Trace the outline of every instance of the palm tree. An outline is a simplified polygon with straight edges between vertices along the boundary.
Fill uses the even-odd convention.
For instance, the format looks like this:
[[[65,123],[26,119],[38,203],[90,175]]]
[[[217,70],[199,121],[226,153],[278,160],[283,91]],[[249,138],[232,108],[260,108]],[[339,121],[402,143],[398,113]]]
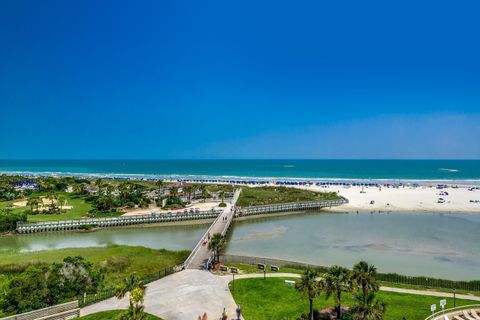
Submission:
[[[109,184],[107,184],[106,187],[106,191],[108,196],[111,196],[112,194],[115,189],[115,187],[113,185]]]
[[[187,196],[188,201],[190,202],[191,200],[191,196],[194,191],[194,187],[192,185],[188,185],[183,188],[184,191]]]
[[[364,261],[360,261],[360,262],[354,265],[351,275],[352,282],[362,291],[364,297],[367,297],[367,292],[371,291],[375,292],[379,290],[379,286],[376,279],[377,273],[375,265],[371,265]]]
[[[213,250],[215,253],[215,258],[218,263],[219,261],[219,256],[220,252],[223,248],[225,245],[225,241],[221,233],[215,233],[212,237],[209,243],[208,248],[209,250]]]
[[[203,201],[205,202],[209,195],[209,193],[207,189],[207,186],[205,185],[201,185],[200,188],[202,195]]]
[[[221,202],[224,203],[225,197],[225,192],[224,190],[220,190],[219,193],[220,199],[221,197]]]
[[[33,207],[36,207],[38,213],[39,200],[36,198],[29,198],[27,202],[27,206],[28,204],[31,208],[32,213],[33,211]]]
[[[170,198],[174,198],[178,197],[178,188],[173,186],[169,188],[169,194]]]
[[[348,269],[340,266],[331,266],[328,270],[324,275],[323,284],[326,292],[326,296],[327,300],[332,294],[334,299],[337,319],[341,319],[341,296],[343,292],[351,292],[351,283]]]
[[[317,278],[318,274],[315,270],[307,269],[303,275],[300,281],[295,286],[296,290],[300,292],[303,296],[309,299],[309,314],[308,319],[313,320],[313,300],[320,295],[321,291],[320,284]]]
[[[57,199],[57,203],[60,209],[62,209],[63,206],[66,206],[67,202],[66,198],[62,196],[58,196]]]
[[[54,211],[56,210],[57,204],[56,199],[57,201],[57,195],[55,193],[51,192],[47,197],[48,200],[50,200],[50,207],[52,211]]]
[[[86,190],[86,185],[83,183],[75,183],[72,188],[73,191],[77,194],[84,194]]]
[[[141,320],[146,319],[146,315],[143,311],[144,309],[143,304],[145,292],[146,289],[143,281],[135,274],[133,274],[128,277],[124,279],[122,283],[116,286],[114,290],[114,295],[119,299],[123,298],[127,293],[130,293],[130,302],[128,311],[123,315],[122,315],[121,319],[130,320]]]
[[[368,292],[365,294],[361,291],[353,296],[354,304],[352,310],[353,320],[383,320],[383,315],[386,309],[386,303],[379,299],[375,298],[375,293],[372,291]]]
[[[116,286],[114,290],[114,294],[118,299],[122,299],[126,294],[136,288],[141,288],[139,289],[145,290],[145,286],[144,283],[139,276],[135,274],[131,274],[126,278],[121,283]]]

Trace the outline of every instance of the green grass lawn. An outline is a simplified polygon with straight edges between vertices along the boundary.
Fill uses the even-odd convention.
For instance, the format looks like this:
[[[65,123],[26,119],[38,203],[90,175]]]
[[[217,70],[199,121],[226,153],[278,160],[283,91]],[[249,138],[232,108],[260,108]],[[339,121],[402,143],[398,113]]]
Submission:
[[[77,195],[73,193],[61,192],[56,192],[56,195],[65,198],[68,206],[72,206],[72,208],[67,210],[65,213],[57,214],[28,214],[28,221],[31,222],[46,221],[57,220],[61,220],[80,219],[86,216],[92,208],[91,204],[85,201],[85,196]],[[12,206],[15,213],[26,212],[30,212],[30,206],[22,207],[14,207],[12,203],[20,201],[23,199],[18,199],[10,201],[4,201],[0,202],[0,209],[5,207]],[[114,212],[110,213],[97,213],[94,217],[117,216],[122,214],[121,212]],[[46,195],[46,193],[35,193],[35,197],[40,197]]]
[[[427,290],[441,292],[445,292],[452,293],[452,289],[433,288],[417,285],[402,284],[382,281],[379,281],[380,285],[385,286],[399,288],[411,289],[420,290]],[[240,263],[225,263],[224,265],[230,267],[234,266],[239,268],[239,274],[262,273],[263,271],[259,270],[257,265],[248,264]],[[303,274],[305,270],[288,267],[281,267],[279,272],[284,273]],[[457,294],[469,294],[471,295],[480,296],[480,292],[475,292],[456,289]],[[278,273],[278,272],[270,270],[269,265],[267,265],[266,273]]]
[[[121,314],[125,312],[125,310],[113,310],[111,311],[105,311],[96,313],[81,317],[78,319],[87,320],[102,320],[119,319]],[[161,320],[161,319],[153,315],[149,314],[147,314],[146,320]]]
[[[305,201],[335,200],[339,198],[337,194],[333,192],[328,193],[326,192],[317,192],[295,188],[279,187],[242,187],[242,191],[236,205],[242,207],[263,205],[294,202]]]
[[[44,262],[49,263],[62,261],[66,256],[81,256],[93,263],[107,268],[106,281],[109,283],[117,282],[124,278],[131,273],[136,273],[139,275],[148,275],[181,263],[188,257],[190,251],[170,251],[162,249],[158,250],[143,247],[123,246],[110,246],[106,247],[72,248],[45,251],[25,252],[4,252],[0,251],[0,270],[4,265],[13,264],[18,265],[39,262]],[[0,288],[2,288],[1,280],[6,280],[5,275],[0,274]]]
[[[237,304],[241,305],[246,319],[265,320],[275,319],[282,320],[290,319],[295,320],[303,313],[308,313],[308,300],[302,298],[300,294],[293,287],[284,284],[284,280],[289,278],[267,278],[266,280],[260,279],[247,279],[235,280],[234,287],[230,282],[230,288]],[[436,303],[437,307],[441,298],[437,297],[405,294],[385,292],[380,291],[377,296],[381,298],[387,303],[387,309],[384,320],[401,320],[404,316],[406,320],[424,320],[430,313],[430,305]],[[326,300],[323,296],[315,300],[314,305],[315,309],[323,309],[327,307],[333,306],[333,299]],[[456,306],[465,305],[477,303],[474,301],[456,299]],[[351,299],[348,294],[343,294],[344,305],[351,305]],[[447,307],[453,307],[453,299],[447,299]],[[292,279],[291,280],[298,281],[298,279]]]

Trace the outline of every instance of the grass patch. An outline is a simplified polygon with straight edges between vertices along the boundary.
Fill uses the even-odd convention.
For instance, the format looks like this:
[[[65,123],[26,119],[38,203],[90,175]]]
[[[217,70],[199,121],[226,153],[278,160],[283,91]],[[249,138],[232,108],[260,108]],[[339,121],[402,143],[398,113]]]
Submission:
[[[426,290],[440,292],[444,292],[453,294],[453,291],[451,289],[439,288],[435,288],[427,287],[419,285],[413,285],[396,283],[383,281],[379,281],[380,286],[409,289],[420,290]],[[239,273],[243,274],[262,273],[263,271],[259,269],[255,263],[255,265],[242,263],[225,263],[223,264],[229,267],[235,266],[235,267],[239,268]],[[305,269],[298,269],[290,267],[281,267],[279,272],[270,270],[270,265],[267,265],[266,273],[282,273],[303,274]],[[480,296],[480,292],[473,291],[461,290],[457,289],[456,292],[458,294],[467,294],[471,295]]]
[[[272,187],[268,186],[269,187],[242,187],[242,191],[237,202],[237,206],[244,207],[273,204],[284,203],[310,201],[335,200],[340,198],[335,192],[318,192],[294,188],[289,188],[281,186]]]
[[[265,320],[275,319],[284,320],[290,319],[295,320],[303,313],[308,313],[308,300],[302,298],[300,294],[292,287],[284,284],[285,279],[297,281],[300,279],[278,278],[267,278],[266,280],[260,279],[247,279],[235,280],[234,287],[230,282],[230,289],[237,304],[241,305],[246,319]],[[407,320],[422,320],[431,314],[430,309],[430,305],[435,303],[438,304],[441,298],[437,297],[385,292],[380,291],[377,296],[381,298],[387,303],[387,310],[383,319],[390,320],[396,320],[404,318]],[[324,295],[314,301],[314,307],[317,309],[322,309],[333,306],[333,299],[326,300]],[[472,304],[476,303],[475,301],[456,299],[456,306]],[[344,305],[351,305],[352,301],[348,294],[343,294],[342,298],[344,301]],[[447,298],[447,307],[453,307],[453,299]]]
[[[121,314],[125,312],[125,310],[112,310],[110,311],[106,311],[95,313],[85,316],[79,318],[79,319],[86,320],[102,320],[119,319],[121,315]],[[145,314],[147,315],[146,320],[160,320],[162,319],[155,316],[150,314]]]
[[[182,263],[189,255],[189,251],[170,251],[163,249],[158,250],[143,247],[125,246],[109,246],[107,247],[74,248],[29,252],[0,252],[0,271],[2,266],[10,268],[14,265],[18,265],[24,268],[30,264],[60,262],[67,256],[81,256],[93,263],[104,267],[109,271],[105,274],[107,285],[115,283],[121,280],[131,273],[136,273],[139,275],[149,275],[169,267]],[[0,289],[7,278],[6,274],[0,274]]]

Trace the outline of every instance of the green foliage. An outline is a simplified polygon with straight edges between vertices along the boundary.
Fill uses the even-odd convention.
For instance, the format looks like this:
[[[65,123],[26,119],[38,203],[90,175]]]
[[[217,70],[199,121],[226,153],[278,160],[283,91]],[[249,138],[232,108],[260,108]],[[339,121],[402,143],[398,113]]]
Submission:
[[[85,320],[111,320],[120,319],[121,316],[125,314],[125,310],[112,310],[110,311],[105,311],[96,313],[81,317],[81,318],[78,319]],[[146,317],[145,319],[148,320],[161,320],[161,319],[157,317],[150,314],[145,313]]]
[[[309,301],[309,309],[308,320],[313,320],[313,303],[314,299],[320,295],[321,291],[321,287],[319,282],[317,279],[318,274],[313,270],[307,269],[302,276],[301,280],[297,283],[295,287],[297,291],[301,293],[303,297],[307,298]]]
[[[227,207],[227,204],[223,202],[222,202],[217,206],[220,207]]]
[[[25,222],[27,219],[27,215],[24,213],[14,213],[12,209],[7,207],[7,208],[0,209],[0,232],[5,232],[14,231],[16,227],[17,222]]]
[[[103,280],[103,271],[93,267],[93,265],[85,260],[81,257],[67,257],[60,263],[54,263],[50,265],[32,266],[28,267],[25,271],[11,279],[8,285],[4,296],[0,303],[0,308],[6,313],[21,313],[63,302],[78,296],[84,292],[96,292],[101,285]]]
[[[277,186],[273,187],[269,186],[263,187],[242,187],[242,191],[236,205],[240,207],[245,207],[263,205],[283,203],[306,201],[336,200],[340,198],[336,193],[332,192],[327,193],[325,192],[318,192],[295,188],[289,188],[282,186]]]
[[[283,284],[285,279],[299,281],[299,279],[285,278],[268,278],[264,280],[260,278],[235,280],[234,291],[230,282],[230,286],[235,302],[242,306],[242,313],[245,319],[265,320],[276,319],[282,320],[291,319],[296,319],[309,308],[307,299],[302,299],[302,296],[294,287]],[[387,308],[383,317],[384,320],[398,320],[404,317],[409,320],[422,320],[431,314],[430,309],[430,305],[434,303],[438,304],[440,297],[406,294],[380,291],[375,295],[387,304]],[[333,297],[326,299],[324,294],[314,300],[314,310],[320,310],[330,307],[334,304]],[[353,307],[354,303],[353,298],[348,293],[343,298],[343,305]],[[456,299],[456,306],[474,304],[475,301]],[[453,298],[447,298],[447,306],[453,306]]]
[[[209,250],[213,250],[215,253],[215,257],[218,263],[219,260],[219,257],[221,252],[225,246],[226,243],[225,240],[220,233],[215,233],[210,240],[208,246]]]

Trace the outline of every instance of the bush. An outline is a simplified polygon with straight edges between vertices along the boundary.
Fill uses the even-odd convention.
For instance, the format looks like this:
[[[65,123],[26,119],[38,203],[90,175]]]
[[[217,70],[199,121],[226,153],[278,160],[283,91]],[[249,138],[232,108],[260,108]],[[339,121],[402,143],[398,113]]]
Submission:
[[[23,222],[27,221],[27,215],[24,213],[14,213],[10,210],[5,209],[0,211],[0,232],[4,232],[15,231],[17,222]]]
[[[227,204],[223,202],[219,204],[218,207],[227,207]]]

